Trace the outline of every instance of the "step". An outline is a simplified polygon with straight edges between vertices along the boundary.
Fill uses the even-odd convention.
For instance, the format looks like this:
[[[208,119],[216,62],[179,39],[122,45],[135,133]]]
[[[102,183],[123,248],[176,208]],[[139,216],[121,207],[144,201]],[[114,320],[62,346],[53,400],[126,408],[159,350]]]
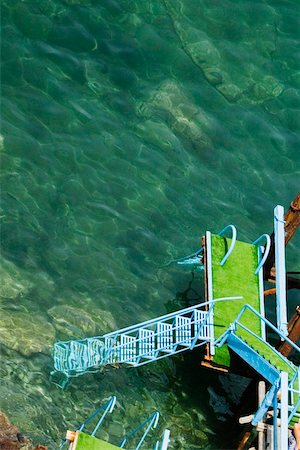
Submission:
[[[137,339],[133,336],[122,334],[120,337],[120,342],[118,352],[118,362],[123,363],[127,362],[127,363],[136,361],[137,351]]]
[[[159,359],[202,345],[204,341],[210,340],[211,325],[206,323],[211,315],[202,309],[204,305],[200,304],[162,316],[97,337],[80,340],[59,342],[54,345],[54,367],[56,371],[64,373],[68,377],[76,376],[105,365],[123,363],[135,366],[141,365]]]
[[[143,329],[139,329],[139,357],[145,358],[148,359],[153,359],[155,356],[155,335],[154,331],[141,328]]]
[[[233,333],[230,333],[227,338],[227,345],[240,357],[259,373],[271,383],[273,383],[278,379],[279,375],[279,371],[269,362],[261,355],[257,351],[257,350],[248,344],[245,340]]]
[[[176,316],[175,325],[176,340],[176,344],[178,344],[182,346],[187,346],[187,347],[191,346],[192,337],[191,322],[192,324],[191,318],[186,317],[182,316]]]
[[[118,349],[117,338],[105,337],[104,343],[105,353],[105,364],[114,364],[118,362],[119,353]]]
[[[256,336],[255,336],[250,332],[244,329],[240,328],[236,331],[236,335],[242,339],[250,346],[256,351],[267,361],[275,367],[277,371],[284,371],[288,373],[290,382],[297,370],[295,365],[281,354],[272,346],[267,341],[262,341]]]
[[[173,328],[172,324],[160,322],[157,325],[157,349],[162,352],[172,353],[173,349]]]
[[[204,312],[199,310],[195,310],[194,313],[193,317],[194,329],[194,337],[200,337],[205,339],[209,339],[210,335],[210,325],[206,323],[207,319],[207,312]]]

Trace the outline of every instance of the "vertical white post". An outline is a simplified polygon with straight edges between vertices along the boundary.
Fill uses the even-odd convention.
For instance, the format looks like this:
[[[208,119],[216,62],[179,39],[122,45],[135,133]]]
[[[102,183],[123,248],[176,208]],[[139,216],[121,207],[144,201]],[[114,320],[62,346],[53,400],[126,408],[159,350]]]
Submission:
[[[265,450],[266,446],[265,439],[265,432],[263,424],[260,424],[263,426],[257,427],[258,433],[258,450]],[[258,406],[260,407],[265,397],[266,393],[266,385],[265,381],[259,381],[258,386]]]
[[[264,293],[264,285],[263,272],[263,268],[262,266],[258,273],[259,281],[259,287],[260,307],[260,313],[264,318],[265,316]],[[261,336],[264,341],[266,341],[266,326],[265,322],[261,319]],[[261,260],[263,256],[263,248],[262,246],[258,246],[258,261],[262,261]]]
[[[288,450],[288,372],[281,372],[280,379],[281,377],[281,386],[280,393],[281,391],[281,396],[280,403],[281,401],[280,416],[280,450]],[[274,413],[275,415],[275,410]]]
[[[167,450],[169,442],[170,442],[170,432],[167,428],[164,432],[162,443],[160,449],[161,450]]]
[[[206,233],[206,264],[207,274],[206,272],[207,280],[207,300],[212,302],[213,298],[213,292],[212,269],[212,257],[211,238],[211,234],[208,230]],[[209,324],[210,333],[209,331],[210,337],[210,351],[211,355],[215,355],[214,334],[214,305],[213,303],[209,305],[209,320],[210,326]]]
[[[288,335],[287,324],[287,317],[286,294],[286,281],[285,258],[285,241],[284,218],[284,208],[278,204],[274,210],[274,230],[275,252],[276,283],[276,305],[277,323],[277,327],[284,335]]]

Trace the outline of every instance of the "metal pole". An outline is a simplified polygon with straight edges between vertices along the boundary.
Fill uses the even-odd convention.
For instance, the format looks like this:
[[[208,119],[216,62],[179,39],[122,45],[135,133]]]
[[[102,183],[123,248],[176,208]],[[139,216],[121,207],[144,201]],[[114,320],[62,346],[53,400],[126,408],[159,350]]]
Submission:
[[[276,303],[277,323],[277,327],[284,335],[288,336],[287,323],[286,291],[286,281],[285,258],[285,241],[284,218],[284,208],[278,204],[274,210],[274,226],[275,248],[275,256],[276,278]]]
[[[288,450],[288,372],[281,372],[280,379],[281,377],[281,390],[280,388],[281,396],[281,400],[280,417],[281,421],[280,430],[280,450]]]
[[[266,385],[265,381],[259,381],[258,386],[258,401],[259,407],[260,407],[266,394]],[[261,425],[258,429],[258,450],[265,450],[265,437],[264,428],[262,424]],[[261,424],[258,424],[258,426],[260,425]]]

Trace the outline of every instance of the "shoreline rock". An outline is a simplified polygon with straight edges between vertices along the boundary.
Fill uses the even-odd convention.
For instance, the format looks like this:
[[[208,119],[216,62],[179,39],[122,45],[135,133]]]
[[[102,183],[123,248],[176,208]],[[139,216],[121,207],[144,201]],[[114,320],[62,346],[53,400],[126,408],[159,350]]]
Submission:
[[[20,450],[18,449],[27,450],[47,450],[48,447],[40,445],[34,446],[30,440],[22,433],[18,429],[15,425],[11,424],[7,416],[4,412],[0,411],[0,450]]]

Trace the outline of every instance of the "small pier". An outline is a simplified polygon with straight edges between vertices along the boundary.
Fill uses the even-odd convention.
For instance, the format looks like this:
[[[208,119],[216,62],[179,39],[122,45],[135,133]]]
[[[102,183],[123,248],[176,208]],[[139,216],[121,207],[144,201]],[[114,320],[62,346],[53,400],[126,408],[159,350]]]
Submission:
[[[205,292],[205,301],[200,304],[99,336],[78,340],[58,342],[54,345],[54,369],[67,381],[72,377],[95,371],[106,365],[121,365],[137,367],[202,346],[206,349],[202,365],[214,371],[240,373],[242,368],[256,374],[247,393],[258,398],[258,402],[251,415],[240,415],[237,419],[241,426],[241,436],[238,449],[275,450],[287,450],[289,436],[294,424],[300,421],[300,368],[288,357],[300,355],[300,349],[297,344],[300,337],[300,309],[299,305],[291,318],[287,316],[287,290],[300,287],[299,280],[294,273],[286,272],[285,257],[285,247],[295,232],[300,222],[300,192],[285,215],[282,205],[274,208],[274,232],[270,235],[264,233],[252,242],[243,242],[238,239],[238,231],[232,223],[217,233],[206,232],[202,239],[202,247],[193,254],[176,261],[179,267],[185,267],[192,271],[204,270]],[[276,309],[276,323],[272,323],[266,316],[266,305],[275,295]],[[266,282],[275,284],[274,288],[266,288]]]

